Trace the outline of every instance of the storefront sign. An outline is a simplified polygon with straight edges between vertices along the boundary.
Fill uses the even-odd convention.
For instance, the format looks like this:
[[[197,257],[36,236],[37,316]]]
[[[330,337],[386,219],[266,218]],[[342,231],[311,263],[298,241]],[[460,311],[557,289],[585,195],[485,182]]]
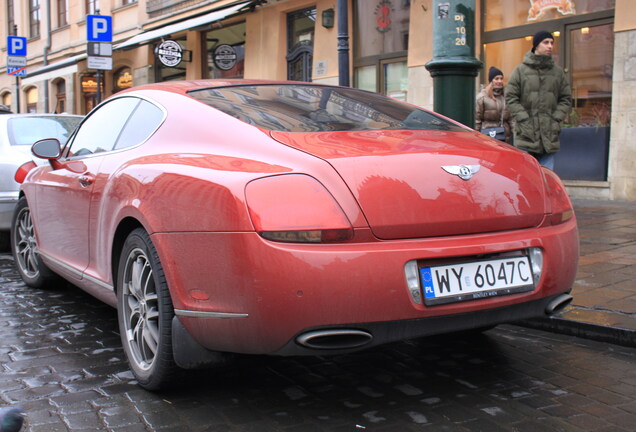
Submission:
[[[97,81],[95,76],[91,74],[92,75],[86,75],[82,77],[81,81],[81,85],[83,93],[96,93],[97,91]],[[103,92],[103,79],[101,82],[101,88]]]
[[[552,9],[557,9],[557,11],[563,15],[575,14],[575,8],[572,0],[530,0],[531,5],[528,12],[528,21],[532,21],[536,20],[546,11]]]
[[[391,12],[394,10],[390,0],[381,0],[376,7],[374,13],[376,20],[376,27],[377,31],[384,33],[391,29]]]
[[[171,40],[164,41],[157,47],[156,52],[157,57],[162,64],[167,67],[176,67],[182,60],[183,55],[182,48],[178,42]]]
[[[129,70],[125,70],[121,72],[116,76],[115,83],[116,89],[119,90],[126,89],[132,87],[133,79],[131,74]]]
[[[236,65],[238,57],[235,48],[229,45],[223,44],[215,48],[213,57],[214,63],[217,68],[225,71],[230,70]]]

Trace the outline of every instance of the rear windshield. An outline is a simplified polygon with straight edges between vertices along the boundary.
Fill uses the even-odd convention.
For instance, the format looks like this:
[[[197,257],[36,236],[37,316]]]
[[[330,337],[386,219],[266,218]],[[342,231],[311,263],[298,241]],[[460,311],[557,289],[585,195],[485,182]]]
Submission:
[[[459,131],[467,130],[431,113],[402,102],[377,94],[355,89],[322,86],[284,85],[248,85],[197,90],[189,92],[190,96],[204,103],[244,122],[267,130],[293,132],[345,131],[401,129]]]
[[[81,122],[82,117],[61,116],[51,117],[26,116],[24,117],[15,117],[8,120],[8,132],[10,144],[16,146],[30,146],[37,141],[46,138],[55,138],[59,140],[61,144],[64,144],[77,125]]]

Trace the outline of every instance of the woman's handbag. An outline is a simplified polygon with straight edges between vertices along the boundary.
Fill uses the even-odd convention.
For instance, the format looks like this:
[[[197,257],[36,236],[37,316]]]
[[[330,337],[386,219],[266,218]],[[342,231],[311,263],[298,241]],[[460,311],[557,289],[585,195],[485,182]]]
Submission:
[[[506,136],[505,129],[503,126],[503,121],[505,106],[505,100],[502,109],[500,122],[500,126],[496,127],[486,128],[482,128],[480,131],[481,133],[489,136],[492,138],[502,141],[506,141]]]
[[[505,141],[505,128],[501,126],[500,127],[486,128],[481,129],[481,133],[489,136],[498,140]]]

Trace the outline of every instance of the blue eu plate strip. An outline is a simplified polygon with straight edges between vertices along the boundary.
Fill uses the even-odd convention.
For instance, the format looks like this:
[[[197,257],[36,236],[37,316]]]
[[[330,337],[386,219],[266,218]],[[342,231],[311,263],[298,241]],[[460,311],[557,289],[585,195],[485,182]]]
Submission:
[[[425,298],[436,298],[435,293],[433,285],[431,270],[430,268],[421,268],[420,271],[423,287]]]

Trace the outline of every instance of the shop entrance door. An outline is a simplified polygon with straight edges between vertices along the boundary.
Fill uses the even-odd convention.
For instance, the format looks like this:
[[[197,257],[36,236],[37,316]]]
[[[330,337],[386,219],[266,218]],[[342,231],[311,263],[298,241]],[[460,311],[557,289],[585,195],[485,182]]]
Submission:
[[[612,85],[614,42],[613,20],[599,20],[597,21],[565,25],[565,68],[572,90],[572,109],[561,133],[561,149],[555,162],[555,170],[563,179],[602,181],[607,180],[610,117],[612,101]]]

